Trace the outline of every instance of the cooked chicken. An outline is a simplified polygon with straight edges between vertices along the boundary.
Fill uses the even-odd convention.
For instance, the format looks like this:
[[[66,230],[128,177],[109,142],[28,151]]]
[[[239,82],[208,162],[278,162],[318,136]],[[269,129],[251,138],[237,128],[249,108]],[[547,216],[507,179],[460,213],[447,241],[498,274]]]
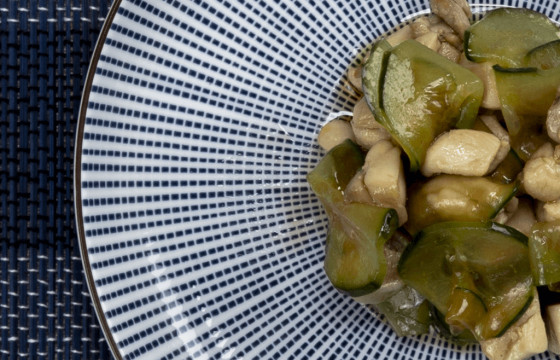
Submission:
[[[549,110],[548,113],[547,121],[546,121],[548,136],[557,143],[560,143],[560,88],[559,86],[555,101]]]
[[[354,107],[353,117],[351,124],[355,137],[357,143],[368,150],[377,142],[381,140],[387,140],[391,139],[390,133],[378,123],[375,119],[366,102],[366,98],[362,98]]]
[[[538,201],[536,212],[537,216],[537,220],[540,222],[550,222],[560,220],[560,200],[549,202],[544,202]]]
[[[560,304],[554,304],[546,307],[545,319],[545,323],[547,332],[548,342],[548,350],[556,354],[560,354]]]
[[[515,197],[514,197],[505,205],[503,209],[502,208],[496,217],[495,217],[493,221],[501,224],[505,224],[514,214],[518,209],[519,201],[520,200]]]
[[[537,293],[535,298],[529,307],[519,320],[518,320],[500,337],[480,342],[483,353],[491,360],[523,360],[547,350],[548,344],[545,325],[541,315],[540,306]]]
[[[433,32],[429,32],[416,38],[414,40],[420,43],[434,51],[437,52],[440,50],[441,44],[439,40],[438,34]]]
[[[492,69],[493,64],[489,62],[479,63],[475,63],[468,60],[463,53],[458,63],[472,72],[482,80],[484,84],[484,92],[481,106],[487,109],[494,110],[501,110],[501,105],[498,94],[495,75],[493,68]]]
[[[466,0],[430,0],[430,5],[433,13],[441,17],[449,26],[455,30],[461,39],[463,39],[465,30],[470,26],[470,21],[469,19],[472,15],[470,8]]]
[[[344,198],[346,202],[356,202],[371,205],[375,205],[364,183],[365,171],[360,170],[352,179],[348,184],[344,192]]]
[[[501,143],[500,148],[493,163],[490,166],[490,168],[494,168],[498,166],[506,157],[511,149],[510,142],[510,138],[508,133],[501,125],[497,120],[496,116],[488,115],[484,115],[479,117],[495,136],[499,139]]]
[[[544,158],[549,157],[553,157],[554,155],[554,146],[550,143],[545,143],[532,154],[530,159]]]
[[[405,41],[413,38],[411,29],[410,25],[406,25],[388,37],[387,40],[391,46],[395,46]]]
[[[328,151],[348,139],[355,141],[354,131],[353,133],[352,127],[349,122],[342,120],[335,119],[331,121],[322,127],[317,140],[319,144],[324,150]]]
[[[421,173],[428,177],[438,173],[442,173],[469,176],[483,176],[495,169],[495,160],[500,150],[501,142],[495,135],[479,131],[471,130],[451,130],[437,138],[428,149],[424,164],[421,168]]]
[[[560,155],[560,144],[556,148],[552,157],[550,154],[550,146],[545,145],[545,149],[538,149],[539,157],[532,157],[526,164],[523,171],[523,183],[525,191],[534,198],[546,202],[554,201],[560,198],[560,160],[558,155]],[[550,156],[541,156],[541,154],[548,155]]]
[[[409,25],[411,29],[411,35],[413,39],[415,39],[421,36],[428,34],[432,32],[430,29],[433,24],[431,24],[430,19],[426,17],[421,17],[417,19],[413,22],[413,23]]]
[[[519,201],[518,207],[517,209],[505,224],[515,229],[528,236],[530,235],[531,229],[533,225],[536,221],[535,213],[533,208],[533,204],[531,200],[522,197]]]
[[[446,41],[442,41],[440,47],[438,51],[439,54],[456,63],[458,63],[461,56],[461,53],[456,48]]]
[[[403,167],[400,156],[402,151],[393,145],[390,141],[382,140],[373,145],[367,154],[363,168],[365,172],[364,183],[374,203],[380,206],[395,209],[398,214],[400,227],[407,221],[407,214],[405,206],[406,200],[406,186]]]

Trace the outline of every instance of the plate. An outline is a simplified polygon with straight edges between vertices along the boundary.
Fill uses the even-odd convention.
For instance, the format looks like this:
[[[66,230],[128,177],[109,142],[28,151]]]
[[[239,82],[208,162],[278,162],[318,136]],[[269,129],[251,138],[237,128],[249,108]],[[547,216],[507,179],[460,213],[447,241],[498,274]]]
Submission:
[[[351,110],[359,98],[344,77],[348,65],[358,63],[370,42],[402,21],[428,11],[428,1],[256,1],[120,0],[114,4],[98,42],[86,82],[76,139],[75,196],[78,231],[89,287],[103,330],[117,359],[402,359],[483,358],[477,346],[458,348],[437,337],[397,338],[383,318],[334,290],[322,269],[327,221],[324,211],[306,183],[305,176],[324,155],[316,143],[319,128],[334,113]],[[472,10],[488,9],[486,4],[530,7],[558,21],[559,13],[554,1],[483,1]]]

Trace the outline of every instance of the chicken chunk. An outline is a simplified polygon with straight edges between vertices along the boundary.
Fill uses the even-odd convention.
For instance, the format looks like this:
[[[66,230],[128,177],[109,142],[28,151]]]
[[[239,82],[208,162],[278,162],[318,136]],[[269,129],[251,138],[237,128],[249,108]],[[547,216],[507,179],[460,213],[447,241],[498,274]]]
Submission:
[[[560,354],[560,304],[554,304],[546,307],[545,316],[545,323],[547,332],[548,344],[548,350],[556,354]]]
[[[363,169],[365,172],[364,183],[374,203],[380,206],[395,209],[398,214],[400,227],[407,221],[407,213],[405,205],[406,201],[406,186],[403,165],[401,159],[401,150],[393,145],[390,141],[382,140],[372,146],[367,155]]]
[[[536,212],[538,222],[550,222],[560,220],[560,200],[549,202],[538,202]]]
[[[441,43],[439,40],[438,34],[431,31],[427,33],[416,38],[415,41],[416,41],[436,52],[440,51]]]
[[[433,13],[441,17],[449,26],[455,30],[461,39],[463,39],[465,30],[470,26],[470,21],[469,19],[472,15],[470,8],[466,0],[430,0],[430,5]]]
[[[336,119],[338,120],[332,120],[322,127],[317,140],[319,144],[324,150],[328,151],[348,139],[355,141],[355,137],[350,123],[346,121]]]
[[[554,146],[550,143],[545,143],[532,154],[530,159],[544,158],[549,157],[553,157],[554,155],[554,150],[555,152]]]
[[[496,167],[505,159],[509,152],[511,148],[510,143],[510,138],[508,133],[501,125],[497,120],[496,116],[490,115],[484,115],[479,117],[490,130],[500,141],[500,148],[493,163],[489,166],[492,168]]]
[[[533,204],[531,200],[522,197],[519,201],[517,211],[515,211],[505,224],[519,231],[527,236],[529,236],[533,225],[536,221],[535,212],[533,208]]]
[[[428,149],[424,164],[421,168],[421,173],[428,177],[438,173],[442,173],[469,176],[483,176],[495,169],[495,160],[499,152],[501,146],[501,142],[495,135],[479,131],[471,130],[451,130],[437,138]]]
[[[461,53],[454,47],[449,43],[447,41],[443,41],[438,51],[439,54],[456,63],[458,63],[461,56]]]
[[[553,156],[532,157],[526,164],[523,171],[523,183],[525,191],[534,198],[546,202],[554,201],[560,198],[560,144],[555,149]],[[538,152],[543,153],[548,152],[544,150],[539,149]],[[544,155],[550,155],[550,151]]]
[[[494,110],[501,110],[501,105],[498,94],[495,74],[493,68],[493,64],[489,62],[479,63],[475,63],[468,60],[463,53],[458,63],[472,72],[482,80],[484,84],[484,92],[481,106],[487,109]]]
[[[545,324],[541,315],[539,299],[536,294],[533,302],[519,320],[518,320],[500,337],[480,342],[482,350],[487,357],[491,360],[523,360],[547,350],[548,346]]]
[[[357,143],[364,148],[369,149],[378,141],[391,139],[390,133],[378,123],[375,119],[366,102],[366,98],[362,98],[354,107],[353,117],[351,124],[355,137]]]
[[[515,197],[514,197],[505,205],[503,209],[502,208],[496,217],[495,217],[493,221],[501,224],[505,224],[514,214],[517,210],[518,209],[519,201],[520,200]]]
[[[557,143],[560,143],[560,88],[559,86],[555,101],[551,107],[548,112],[547,120],[546,122],[548,135],[551,139]]]
[[[405,41],[413,38],[412,35],[412,30],[410,26],[411,25],[407,25],[402,28],[398,30],[387,38],[387,40],[391,46],[395,46]]]
[[[373,199],[371,197],[364,183],[365,171],[360,170],[352,179],[348,184],[344,192],[344,198],[346,202],[356,202],[370,205],[374,205]]]

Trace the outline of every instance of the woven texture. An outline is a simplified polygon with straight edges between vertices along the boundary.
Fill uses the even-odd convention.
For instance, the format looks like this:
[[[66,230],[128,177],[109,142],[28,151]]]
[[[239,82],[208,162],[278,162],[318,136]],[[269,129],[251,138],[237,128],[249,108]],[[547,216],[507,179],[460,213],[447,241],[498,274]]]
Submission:
[[[73,158],[75,135],[82,89],[94,47],[110,5],[110,0],[24,0],[16,1],[0,0],[0,270],[0,359],[110,359],[111,355],[96,317],[83,272],[74,221],[73,192]]]

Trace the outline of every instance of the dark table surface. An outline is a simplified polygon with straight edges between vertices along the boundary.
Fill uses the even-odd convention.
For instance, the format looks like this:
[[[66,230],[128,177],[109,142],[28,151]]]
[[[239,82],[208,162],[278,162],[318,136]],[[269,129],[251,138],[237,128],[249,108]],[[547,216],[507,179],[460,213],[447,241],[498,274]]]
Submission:
[[[111,3],[109,0],[0,0],[0,279],[0,359],[111,359],[111,354],[98,323],[87,288],[77,240],[73,200],[73,167],[75,134],[83,85],[96,41]]]

